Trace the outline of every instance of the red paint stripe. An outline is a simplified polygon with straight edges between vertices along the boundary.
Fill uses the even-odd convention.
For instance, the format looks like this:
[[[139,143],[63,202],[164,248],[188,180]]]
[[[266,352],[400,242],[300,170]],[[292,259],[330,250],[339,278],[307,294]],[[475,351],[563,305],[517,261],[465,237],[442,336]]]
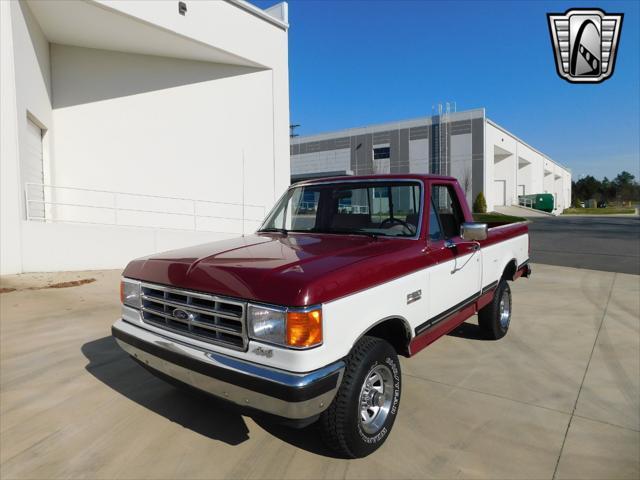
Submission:
[[[474,303],[451,315],[448,319],[441,322],[434,327],[417,336],[410,342],[409,349],[410,356],[414,355],[432,343],[443,335],[447,334],[476,313],[476,304]]]
[[[476,305],[476,309],[479,310],[490,303],[493,299],[496,288],[497,287],[495,287],[485,293],[477,300]]]

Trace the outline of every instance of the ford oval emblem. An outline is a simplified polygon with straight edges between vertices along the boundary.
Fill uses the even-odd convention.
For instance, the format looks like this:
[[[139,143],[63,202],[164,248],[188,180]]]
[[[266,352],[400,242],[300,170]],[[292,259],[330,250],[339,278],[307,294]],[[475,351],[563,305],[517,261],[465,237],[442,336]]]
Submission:
[[[190,313],[182,309],[177,308],[173,310],[172,315],[175,318],[179,320],[186,321],[191,320],[192,316]]]

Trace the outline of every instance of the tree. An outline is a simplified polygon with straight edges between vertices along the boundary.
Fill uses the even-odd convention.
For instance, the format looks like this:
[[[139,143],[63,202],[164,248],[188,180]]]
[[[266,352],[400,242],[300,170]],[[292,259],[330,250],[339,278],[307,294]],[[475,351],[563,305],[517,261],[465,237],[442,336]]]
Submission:
[[[487,206],[485,198],[482,192],[480,192],[477,196],[474,202],[473,207],[473,212],[476,213],[486,213],[487,209]]]
[[[630,173],[626,171],[623,171],[617,175],[613,181],[618,187],[620,187],[633,184],[635,179],[635,176]]]
[[[466,168],[463,173],[461,181],[461,185],[466,195],[469,195],[472,185],[472,179],[471,170],[468,168]]]
[[[598,189],[597,198],[600,200],[610,201],[616,199],[616,189],[614,183],[612,182],[605,176],[601,182]]]
[[[634,175],[626,171],[621,171],[612,181],[605,177],[601,181],[590,175],[585,176],[576,182],[572,182],[572,204],[581,201],[586,201],[592,199],[605,200],[609,202],[616,200],[625,202],[640,199],[640,185],[635,179]]]
[[[595,177],[588,175],[577,181],[575,186],[577,195],[579,199],[583,200],[587,200],[591,199],[595,197],[599,190],[601,185],[599,181]]]
[[[615,185],[616,196],[620,198],[623,201],[635,200],[639,198],[640,190],[640,185],[635,180],[635,176],[626,171],[623,171],[616,176],[612,183]]]

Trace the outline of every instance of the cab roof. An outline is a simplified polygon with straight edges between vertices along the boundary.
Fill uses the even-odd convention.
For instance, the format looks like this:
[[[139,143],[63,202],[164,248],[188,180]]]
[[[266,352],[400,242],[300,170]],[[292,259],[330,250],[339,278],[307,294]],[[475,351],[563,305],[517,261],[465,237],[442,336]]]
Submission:
[[[347,175],[343,176],[324,177],[301,181],[293,184],[291,186],[312,185],[322,183],[329,183],[352,182],[374,180],[378,181],[385,180],[419,180],[425,182],[431,180],[437,180],[456,181],[456,178],[449,176],[426,174],[380,174],[376,175],[367,175],[351,176]]]

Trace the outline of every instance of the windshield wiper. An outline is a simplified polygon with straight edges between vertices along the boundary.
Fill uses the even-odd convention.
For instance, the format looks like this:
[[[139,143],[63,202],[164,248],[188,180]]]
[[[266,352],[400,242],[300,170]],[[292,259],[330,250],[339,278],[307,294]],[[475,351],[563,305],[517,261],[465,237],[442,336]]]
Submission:
[[[346,231],[348,232],[343,232],[345,233],[357,235],[362,235],[367,236],[371,238],[376,239],[378,238],[378,235],[372,232],[360,231]]]
[[[285,236],[287,236],[288,232],[288,230],[281,228],[269,227],[271,228],[265,228],[257,231],[260,232],[275,232],[280,233]]]
[[[378,239],[378,235],[372,232],[363,231],[359,230],[345,230],[329,229],[325,230],[313,229],[309,232],[316,233],[342,234],[355,235],[360,235],[367,236],[374,239]]]

